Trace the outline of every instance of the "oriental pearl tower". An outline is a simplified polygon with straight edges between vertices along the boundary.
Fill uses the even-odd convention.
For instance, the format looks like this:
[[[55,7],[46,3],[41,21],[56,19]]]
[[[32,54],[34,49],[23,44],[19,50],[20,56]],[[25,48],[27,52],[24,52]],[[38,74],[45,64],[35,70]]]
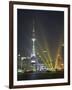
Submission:
[[[33,25],[32,38],[32,50],[31,57],[36,57],[35,46],[35,40],[36,42],[35,33],[35,27],[34,29],[35,23],[33,19]]]
[[[36,55],[36,46],[35,45],[36,41],[35,34],[35,23],[33,19],[33,27],[32,36],[31,41],[32,39],[32,48],[31,59],[31,63],[35,71],[37,71],[38,63],[38,61]]]

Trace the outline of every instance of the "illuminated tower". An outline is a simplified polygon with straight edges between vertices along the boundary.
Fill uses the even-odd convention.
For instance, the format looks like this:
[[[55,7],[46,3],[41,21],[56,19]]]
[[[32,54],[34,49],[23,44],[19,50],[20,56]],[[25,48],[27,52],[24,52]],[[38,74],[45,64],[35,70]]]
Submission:
[[[33,26],[32,37],[32,50],[31,57],[36,57],[35,46],[35,40],[36,42],[35,33],[34,22],[33,20]]]
[[[32,48],[31,59],[31,63],[32,71],[37,71],[37,64],[36,57],[35,44],[36,39],[35,36],[35,26],[34,28],[35,24],[33,20],[33,27],[32,36],[32,40],[31,38],[32,42]]]
[[[32,71],[38,71],[38,60],[36,54],[35,44],[36,40],[35,35],[35,22],[33,20],[33,25],[32,38],[32,48],[31,59]]]

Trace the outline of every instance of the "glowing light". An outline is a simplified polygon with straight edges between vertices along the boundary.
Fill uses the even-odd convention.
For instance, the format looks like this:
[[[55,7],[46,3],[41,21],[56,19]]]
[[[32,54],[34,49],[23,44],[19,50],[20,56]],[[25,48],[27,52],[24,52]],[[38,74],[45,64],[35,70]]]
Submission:
[[[36,39],[34,38],[32,38],[33,43]]]
[[[49,53],[47,45],[45,45],[45,50],[43,50],[44,46],[43,48],[42,45],[37,41],[38,46],[39,48],[38,47],[39,51],[38,50],[40,57],[41,55],[41,59],[45,65],[49,68],[52,68],[53,70],[52,60]],[[45,42],[44,44],[46,44]]]
[[[21,60],[30,59],[32,58],[29,57],[21,57]]]
[[[55,69],[60,70],[64,69],[63,58],[62,60],[61,53],[61,48],[62,44],[58,49],[58,51],[55,64]]]
[[[35,40],[37,39],[33,38],[32,39],[33,43],[32,48],[32,52],[31,57],[36,56],[35,51]]]
[[[35,63],[35,60],[31,60],[31,63]]]
[[[22,60],[26,59],[26,57],[21,57],[21,61]]]
[[[34,53],[33,54],[32,52],[31,57],[35,56],[34,57],[37,55]]]

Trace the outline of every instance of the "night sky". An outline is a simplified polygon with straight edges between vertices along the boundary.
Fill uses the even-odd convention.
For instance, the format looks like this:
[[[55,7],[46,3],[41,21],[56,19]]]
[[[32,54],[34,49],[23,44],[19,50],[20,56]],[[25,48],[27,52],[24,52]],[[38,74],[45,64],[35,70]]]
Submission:
[[[40,50],[39,48],[42,48],[43,50],[47,49],[45,47],[45,42],[46,42],[52,58],[55,58],[56,57],[56,53],[60,42],[62,40],[63,43],[64,33],[64,12],[62,11],[50,11],[46,10],[48,11],[43,10],[45,11],[41,10],[32,10],[18,9],[17,12],[17,18],[18,22],[17,27],[18,28],[17,31],[18,29],[17,34],[18,32],[17,36],[17,40],[18,44],[17,42],[18,47],[17,45],[18,55],[20,52],[21,56],[30,56],[32,51],[32,39],[31,41],[32,36],[33,24],[33,19],[35,23],[35,30],[36,44],[36,48],[38,52],[38,48]],[[41,47],[39,47],[37,43],[39,43]]]

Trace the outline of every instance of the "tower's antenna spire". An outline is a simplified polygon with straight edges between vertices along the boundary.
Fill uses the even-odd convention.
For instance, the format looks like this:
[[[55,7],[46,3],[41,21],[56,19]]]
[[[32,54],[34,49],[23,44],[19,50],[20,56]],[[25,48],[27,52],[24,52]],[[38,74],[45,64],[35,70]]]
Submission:
[[[33,37],[35,37],[35,22],[33,18],[33,32],[32,30],[33,34]]]

